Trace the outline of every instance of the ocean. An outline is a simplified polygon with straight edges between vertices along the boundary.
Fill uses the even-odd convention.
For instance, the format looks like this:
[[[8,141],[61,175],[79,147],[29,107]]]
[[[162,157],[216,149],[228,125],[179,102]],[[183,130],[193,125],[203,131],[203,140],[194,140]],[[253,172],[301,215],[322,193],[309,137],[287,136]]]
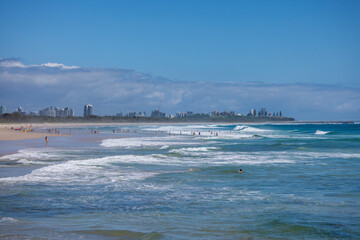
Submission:
[[[185,125],[133,125],[60,128],[61,133],[72,133],[66,137],[49,137],[49,145],[45,145],[42,140],[13,141],[20,148],[17,152],[0,157],[0,239],[247,239],[360,239],[360,124],[354,124],[193,124]]]

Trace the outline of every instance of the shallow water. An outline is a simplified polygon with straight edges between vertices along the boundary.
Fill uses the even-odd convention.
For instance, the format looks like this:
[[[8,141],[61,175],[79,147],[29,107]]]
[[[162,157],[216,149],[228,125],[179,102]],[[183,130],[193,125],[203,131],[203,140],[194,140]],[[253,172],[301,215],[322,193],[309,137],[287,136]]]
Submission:
[[[48,147],[37,145],[0,158],[0,238],[5,239],[305,239],[360,239],[360,147],[360,126],[355,124],[326,124],[278,125],[178,125],[174,126],[154,125],[98,127],[100,134],[94,135],[89,134],[90,128],[74,129],[71,137],[51,138]],[[237,172],[241,167],[245,173]]]

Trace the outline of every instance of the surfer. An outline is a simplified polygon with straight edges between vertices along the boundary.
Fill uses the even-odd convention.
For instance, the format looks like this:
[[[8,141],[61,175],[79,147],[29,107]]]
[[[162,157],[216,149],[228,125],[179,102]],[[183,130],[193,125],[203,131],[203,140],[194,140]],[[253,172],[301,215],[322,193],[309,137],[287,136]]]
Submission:
[[[236,172],[243,173],[243,170],[241,169],[238,171]]]

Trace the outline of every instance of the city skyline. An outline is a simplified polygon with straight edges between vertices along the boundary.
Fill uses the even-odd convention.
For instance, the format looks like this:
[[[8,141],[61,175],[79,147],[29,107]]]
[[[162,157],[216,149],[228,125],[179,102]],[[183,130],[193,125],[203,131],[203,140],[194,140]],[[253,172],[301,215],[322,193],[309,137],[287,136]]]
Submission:
[[[258,113],[256,109],[251,109],[246,113],[241,113],[233,111],[227,111],[225,110],[221,112],[216,110],[209,112],[195,112],[191,111],[177,112],[161,112],[159,108],[151,111],[151,114],[147,114],[145,111],[133,112],[128,112],[114,113],[107,115],[102,116],[132,117],[148,117],[173,118],[175,117],[180,118],[194,115],[199,114],[205,114],[213,116],[248,116],[257,117],[255,116],[264,117],[266,116],[271,117],[282,117],[282,111],[281,111],[268,112],[266,108],[262,107]],[[6,106],[2,105],[0,107],[0,115],[7,113],[9,114],[18,112],[18,113],[22,114],[39,116],[62,117],[77,117],[82,116],[86,117],[91,116],[101,116],[94,113],[94,106],[90,104],[85,104],[83,110],[83,114],[75,115],[73,108],[68,106],[63,108],[52,106],[36,111],[26,111],[22,106],[18,106],[14,111],[7,112]]]

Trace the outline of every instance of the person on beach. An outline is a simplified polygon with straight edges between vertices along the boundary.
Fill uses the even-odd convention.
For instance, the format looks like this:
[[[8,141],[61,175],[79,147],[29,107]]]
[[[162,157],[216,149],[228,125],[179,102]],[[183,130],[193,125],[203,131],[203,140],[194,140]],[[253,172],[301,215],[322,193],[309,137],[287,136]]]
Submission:
[[[236,172],[243,173],[243,170],[241,169],[238,171]]]
[[[48,144],[48,137],[46,135],[45,140],[46,144]]]

